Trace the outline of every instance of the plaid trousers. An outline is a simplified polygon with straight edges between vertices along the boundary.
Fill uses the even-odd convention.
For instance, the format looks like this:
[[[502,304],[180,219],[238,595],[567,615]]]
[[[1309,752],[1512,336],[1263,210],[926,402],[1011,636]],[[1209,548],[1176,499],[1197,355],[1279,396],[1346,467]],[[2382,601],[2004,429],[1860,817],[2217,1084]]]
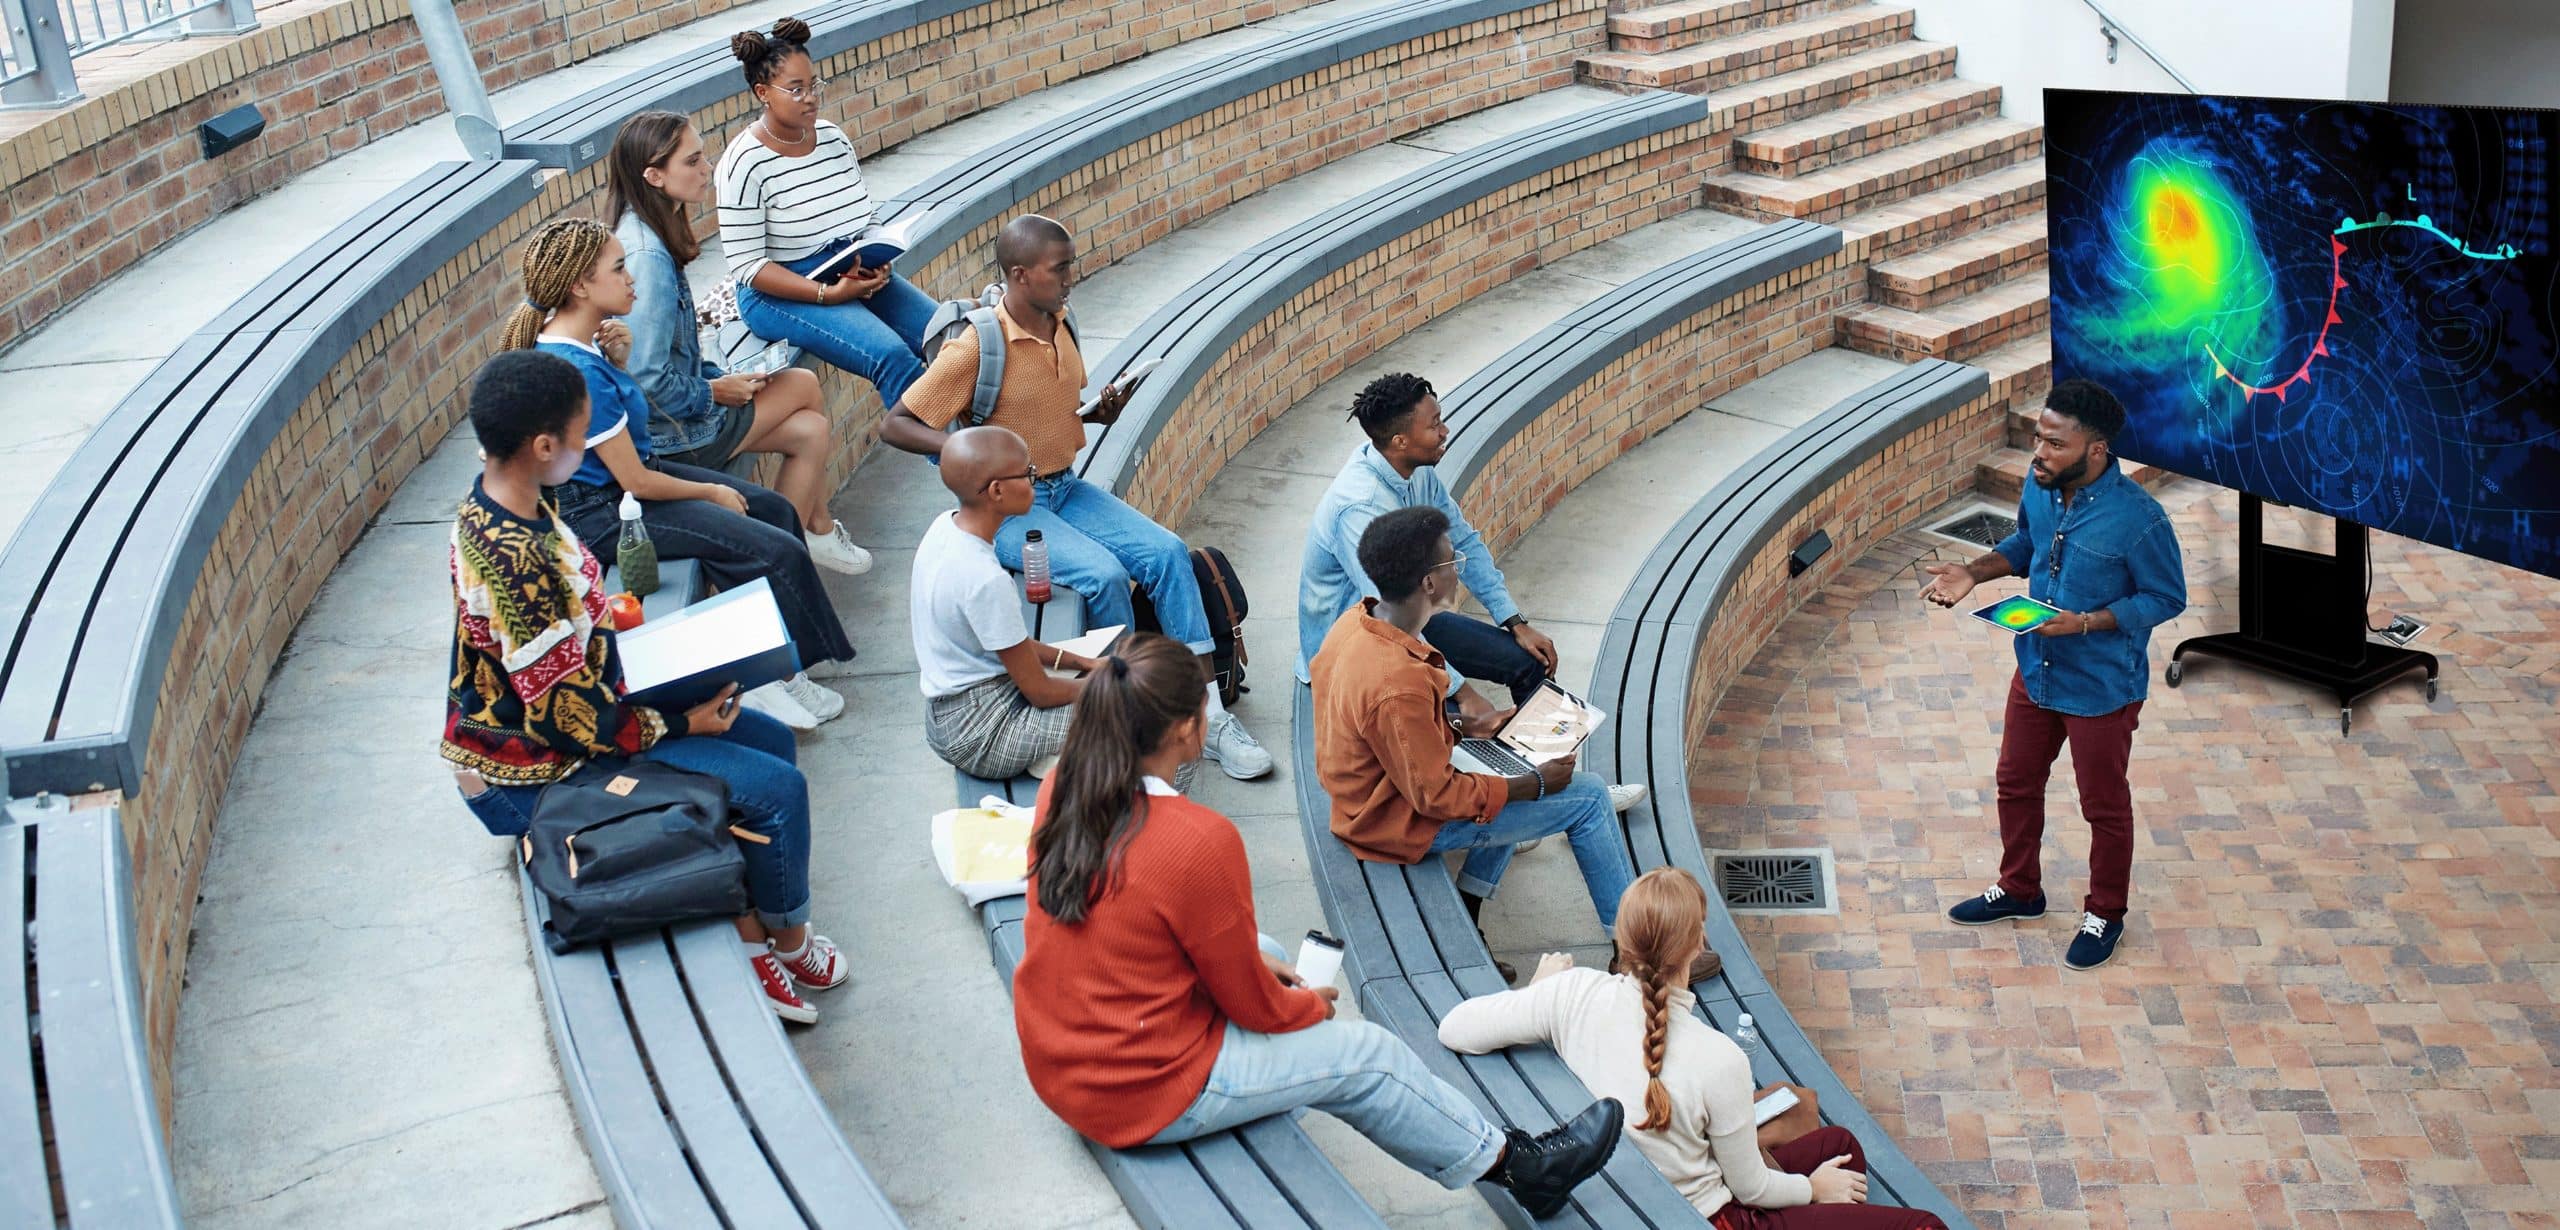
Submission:
[[[1037,761],[1060,752],[1074,712],[1072,705],[1043,710],[1032,705],[1008,676],[995,676],[950,695],[928,700],[927,745],[955,768],[977,777],[999,781],[1023,774]]]

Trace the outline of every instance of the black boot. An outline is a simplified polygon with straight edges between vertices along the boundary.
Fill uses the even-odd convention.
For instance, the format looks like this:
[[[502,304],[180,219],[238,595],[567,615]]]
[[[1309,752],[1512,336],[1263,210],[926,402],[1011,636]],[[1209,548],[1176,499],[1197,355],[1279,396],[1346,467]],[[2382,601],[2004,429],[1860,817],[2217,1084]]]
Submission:
[[[1480,940],[1485,946],[1496,971],[1507,985],[1516,983],[1517,975],[1515,967],[1497,958],[1492,958],[1489,940],[1485,939],[1480,923],[1481,911],[1485,903],[1485,898],[1461,891],[1461,898],[1467,909],[1472,922],[1476,922]]]
[[[1534,1137],[1515,1129],[1505,1129],[1508,1146],[1502,1159],[1486,1178],[1510,1190],[1533,1218],[1543,1220],[1563,1209],[1576,1185],[1603,1168],[1620,1139],[1625,1112],[1617,1100],[1603,1097],[1566,1125]]]

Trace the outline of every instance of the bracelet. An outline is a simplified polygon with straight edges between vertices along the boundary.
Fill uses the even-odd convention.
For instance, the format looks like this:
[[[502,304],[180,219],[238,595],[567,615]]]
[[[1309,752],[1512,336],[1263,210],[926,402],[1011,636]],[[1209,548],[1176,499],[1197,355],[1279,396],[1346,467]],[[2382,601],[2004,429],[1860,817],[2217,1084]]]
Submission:
[[[1537,792],[1533,799],[1542,801],[1547,792],[1542,772],[1533,770],[1531,775],[1536,786]]]
[[[1054,670],[1063,669],[1063,647],[1053,647],[1053,661],[1050,669]]]

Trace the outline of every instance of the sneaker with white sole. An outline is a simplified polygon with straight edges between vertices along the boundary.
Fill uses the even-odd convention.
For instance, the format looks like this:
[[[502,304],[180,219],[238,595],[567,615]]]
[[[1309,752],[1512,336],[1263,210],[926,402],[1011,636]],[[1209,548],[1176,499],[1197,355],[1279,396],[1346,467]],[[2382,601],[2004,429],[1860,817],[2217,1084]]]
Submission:
[[[2126,929],[2123,920],[2106,920],[2095,914],[2084,912],[2082,923],[2067,951],[2064,963],[2070,970],[2081,971],[2095,969],[2110,962]]]
[[[816,723],[823,723],[843,714],[846,704],[842,695],[813,681],[804,672],[782,682],[779,686],[812,715]]]
[[[1229,777],[1239,780],[1249,780],[1269,774],[1274,766],[1273,758],[1246,729],[1239,718],[1230,713],[1212,719],[1202,748],[1206,758],[1216,762]]]
[[[740,696],[741,705],[770,717],[797,731],[813,730],[820,721],[781,683],[770,683],[747,691]]]
[[[782,961],[768,950],[750,957],[751,968],[773,1012],[785,1021],[803,1024],[814,1024],[818,1018],[817,1010],[799,995],[792,977]]]
[[[850,966],[837,947],[828,937],[811,932],[798,956],[786,957],[777,952],[776,957],[798,986],[814,990],[830,989],[850,980]]]
[[[804,531],[804,541],[813,561],[821,567],[845,575],[861,575],[872,569],[874,561],[872,554],[849,539],[841,522],[836,522],[825,535]]]
[[[2040,895],[2032,899],[2016,897],[2007,893],[1995,883],[1977,897],[1966,900],[1951,908],[1948,913],[1950,920],[1962,925],[1977,926],[2002,921],[2042,918],[2046,910],[2045,899]]]
[[[1646,785],[1635,783],[1624,783],[1607,786],[1607,793],[1614,813],[1624,814],[1645,800],[1649,792]]]

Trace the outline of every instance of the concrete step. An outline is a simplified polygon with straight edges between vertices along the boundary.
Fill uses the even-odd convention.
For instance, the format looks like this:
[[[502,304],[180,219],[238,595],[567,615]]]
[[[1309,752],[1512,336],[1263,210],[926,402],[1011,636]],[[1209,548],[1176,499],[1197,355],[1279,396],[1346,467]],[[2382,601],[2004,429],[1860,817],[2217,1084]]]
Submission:
[[[1889,260],[2041,210],[2045,192],[2045,165],[2040,157],[1964,179],[1943,188],[1865,210],[1841,220],[1840,225],[1849,244],[1865,243],[1868,260]]]
[[[1712,95],[1719,118],[1734,125],[1737,135],[1814,117],[1857,101],[1954,79],[1957,47],[1913,39],[1829,60],[1817,65],[1732,86]]]
[[[1848,54],[1910,40],[1913,18],[1911,8],[1863,4],[1665,52],[1602,52],[1581,60],[1583,77],[1595,83],[1623,89],[1666,88],[1708,94],[1736,84],[1812,66]]]
[[[1607,23],[1613,50],[1651,53],[1674,50],[1871,2],[1867,0],[1680,0],[1674,3],[1650,5],[1613,14]]]
[[[2051,383],[2051,353],[2049,333],[2039,332],[1981,353],[1966,361],[1990,373],[1993,394],[2011,408],[2006,441],[2012,447],[2028,447],[2032,442],[2032,424]]]
[[[2032,459],[2030,449],[2014,446],[1998,449],[1977,463],[1976,488],[1978,494],[1997,504],[2008,506],[2017,504],[2031,478],[2030,466]],[[2146,487],[2157,487],[2175,476],[2152,465],[2123,460],[2119,462],[2127,477]]]
[[[2041,155],[2042,126],[2008,119],[1986,119],[1795,178],[1736,173],[1709,176],[1705,182],[1705,203],[1763,217],[1832,220],[1881,204],[1927,193],[1983,172],[1998,169]]]
[[[1921,311],[1978,292],[2009,278],[2046,267],[2047,237],[2045,213],[2040,211],[1897,258],[1874,263],[1870,270],[1871,296],[1877,304]]]
[[[2039,270],[1921,312],[1874,303],[1845,312],[1840,319],[1842,344],[1862,351],[1910,361],[1930,357],[1963,360],[2032,334],[2041,336],[2047,328],[2049,296],[2047,273]]]
[[[1931,136],[2000,113],[2001,87],[1949,78],[1857,101],[1823,113],[1735,138],[1733,169],[1754,174],[1794,177]]]

